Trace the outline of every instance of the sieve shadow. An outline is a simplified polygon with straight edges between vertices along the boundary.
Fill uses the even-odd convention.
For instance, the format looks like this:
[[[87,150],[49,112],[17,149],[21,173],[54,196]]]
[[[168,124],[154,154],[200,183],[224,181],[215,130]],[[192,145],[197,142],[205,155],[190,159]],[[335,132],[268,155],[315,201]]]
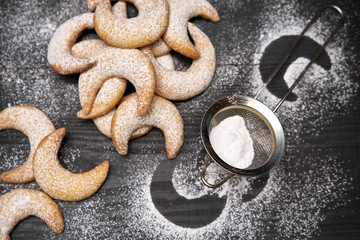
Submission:
[[[285,73],[290,65],[299,58],[302,57],[311,60],[314,55],[321,45],[309,37],[305,36],[300,40],[299,45],[298,45],[275,76],[271,83],[266,88],[274,95],[279,98],[281,98],[288,92],[289,88],[284,78]],[[286,53],[289,48],[298,36],[296,35],[287,35],[279,38],[271,42],[265,49],[262,57],[260,61],[260,72],[262,80],[266,82],[268,77],[273,71],[274,69],[281,60]],[[328,54],[325,50],[314,63],[318,64],[321,67],[326,70],[330,70],[332,65]],[[296,94],[290,93],[286,100],[294,102],[297,98]],[[296,80],[292,79],[294,81]]]
[[[156,169],[153,175],[150,187],[150,191],[153,203],[157,210],[169,221],[179,226],[186,228],[199,228],[208,225],[217,219],[224,210],[227,199],[226,197],[221,198],[213,195],[208,195],[195,199],[188,199],[178,194],[172,183],[172,176],[178,161],[174,160],[166,160],[168,159],[162,161]],[[242,202],[249,202],[258,196],[263,190],[266,185],[269,178],[269,173],[268,173],[252,179],[250,182],[249,190],[242,195]]]
[[[222,212],[225,206],[227,199],[226,197],[222,198],[215,196],[205,196],[195,199],[188,199],[178,194],[172,183],[172,176],[178,161],[174,160],[163,160],[154,172],[150,188],[151,196],[154,204],[157,209],[163,216],[176,225],[187,228],[198,228],[209,224],[215,220]]]

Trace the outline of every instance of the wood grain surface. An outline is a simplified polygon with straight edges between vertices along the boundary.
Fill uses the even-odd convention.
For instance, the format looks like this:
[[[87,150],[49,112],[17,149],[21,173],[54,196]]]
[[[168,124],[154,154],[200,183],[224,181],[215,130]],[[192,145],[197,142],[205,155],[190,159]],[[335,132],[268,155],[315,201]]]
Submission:
[[[0,1],[0,110],[19,104],[34,106],[47,113],[57,129],[65,126],[67,132],[59,153],[61,164],[72,172],[88,171],[106,159],[110,161],[110,171],[106,182],[94,196],[79,202],[57,201],[64,215],[65,231],[57,236],[41,219],[30,217],[17,224],[11,235],[11,239],[359,239],[360,231],[360,33],[359,25],[360,2],[355,0],[335,1],[322,0],[316,1],[293,0],[285,1],[208,0],[219,12],[220,20],[217,24],[198,18],[190,20],[209,36],[215,48],[217,57],[216,71],[211,85],[201,94],[189,100],[174,102],[184,120],[185,140],[179,156],[172,160],[167,159],[162,131],[154,129],[143,137],[130,141],[128,155],[118,155],[111,140],[101,134],[91,120],[77,119],[76,114],[81,108],[79,101],[77,83],[79,75],[61,76],[49,66],[46,55],[48,44],[57,27],[70,18],[88,11],[85,0],[22,0]],[[204,113],[216,100],[233,95],[253,96],[282,57],[286,49],[319,8],[327,4],[337,4],[346,16],[345,24],[294,91],[276,113],[284,128],[286,143],[285,154],[279,165],[269,173],[255,178],[234,177],[219,190],[207,189],[200,181],[200,174],[204,161],[205,151],[200,138],[200,123]],[[259,99],[270,108],[274,107],[302,67],[307,63],[338,18],[331,11],[326,13],[302,41],[297,49]],[[2,130],[0,134],[0,173],[22,165],[29,152],[29,143],[25,135],[14,130]],[[8,184],[0,181],[0,195],[20,187],[40,189],[36,182],[25,184]],[[177,69],[185,71],[192,61],[172,51]],[[209,169],[211,175],[218,179],[227,173],[212,163]],[[78,40],[96,37],[96,32],[88,30]],[[137,12],[133,5],[128,4],[128,16],[136,16]],[[134,91],[131,83],[127,92]]]

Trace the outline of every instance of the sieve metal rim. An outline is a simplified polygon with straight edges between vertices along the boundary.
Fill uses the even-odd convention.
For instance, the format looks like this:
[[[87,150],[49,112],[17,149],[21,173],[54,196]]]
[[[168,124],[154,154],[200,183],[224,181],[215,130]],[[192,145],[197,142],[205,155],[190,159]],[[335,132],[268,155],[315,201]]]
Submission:
[[[259,176],[271,170],[280,160],[284,154],[285,142],[284,132],[281,124],[274,112],[260,102],[250,97],[237,95],[239,96],[228,97],[221,99],[210,106],[204,115],[201,122],[201,131],[200,133],[203,145],[209,157],[222,168],[230,173],[245,176]],[[258,168],[248,169],[241,169],[233,167],[225,162],[216,154],[211,145],[209,138],[209,126],[212,118],[219,112],[228,107],[240,107],[251,111],[258,116],[263,119],[269,128],[273,139],[273,148],[268,160],[263,165]]]

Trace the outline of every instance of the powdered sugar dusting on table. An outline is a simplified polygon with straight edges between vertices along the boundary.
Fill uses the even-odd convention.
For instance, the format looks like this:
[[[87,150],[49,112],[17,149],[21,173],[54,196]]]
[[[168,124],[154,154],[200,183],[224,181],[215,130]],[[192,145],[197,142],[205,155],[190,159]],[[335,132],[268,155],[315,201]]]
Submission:
[[[320,209],[326,209],[335,198],[341,204],[347,204],[343,197],[350,183],[346,177],[348,171],[343,169],[343,164],[340,160],[336,150],[327,151],[319,149],[305,155],[300,162],[292,156],[300,155],[298,148],[288,148],[282,161],[278,167],[272,171],[262,192],[254,200],[247,202],[242,202],[241,197],[251,190],[251,184],[255,179],[233,178],[220,189],[213,191],[203,186],[199,178],[204,151],[199,137],[193,137],[185,141],[186,155],[179,162],[173,174],[173,184],[178,193],[188,199],[194,199],[206,195],[216,194],[220,197],[227,197],[226,205],[221,215],[212,223],[201,228],[192,229],[179,227],[165,219],[156,209],[152,202],[150,190],[151,175],[161,161],[156,155],[153,159],[132,159],[134,165],[132,177],[127,180],[136,186],[127,195],[130,210],[122,218],[131,226],[127,231],[129,235],[146,236],[150,238],[173,239],[195,239],[199,236],[215,238],[236,236],[240,238],[256,238],[273,231],[281,238],[301,237],[310,238],[318,233],[318,223],[325,219]],[[293,103],[285,103],[278,114],[285,126],[289,127],[287,139],[290,146],[305,141],[300,138],[305,133],[314,135],[323,128],[324,118],[341,114],[346,114],[346,110],[338,113],[338,109],[350,104],[358,86],[349,79],[349,70],[339,62],[346,57],[342,51],[342,46],[336,38],[334,43],[330,44],[327,50],[334,64],[329,74],[318,66],[314,66],[295,93],[300,97],[299,102]],[[258,33],[269,36],[261,39],[257,51],[254,55],[255,61],[259,61],[264,48],[273,40],[283,35],[298,34],[305,22],[294,16],[294,11],[289,11],[286,15],[286,9],[279,14],[273,14],[274,10],[281,8],[275,4],[270,4],[271,9],[266,9],[262,19],[264,32]],[[217,67],[216,78],[207,92],[225,90],[240,79],[244,79],[244,85],[248,87],[249,91],[243,95],[252,95],[262,84],[257,65],[250,74],[251,79],[240,69],[225,65]],[[201,109],[205,109],[210,97],[206,92],[201,97],[179,104],[179,110],[194,113],[195,117],[201,116]],[[299,110],[304,102],[312,98],[311,94],[306,94],[307,90],[312,92],[315,88],[324,89],[320,99],[319,103],[309,102],[306,114]],[[299,65],[303,65],[307,60],[299,59],[289,67],[285,76],[286,80],[299,72]],[[314,116],[322,119],[319,123],[315,121],[315,130],[307,130],[302,122],[309,121]],[[299,180],[299,174],[304,182],[294,191],[289,191],[289,186]],[[262,100],[266,103],[275,103],[266,90]],[[324,40],[316,34],[323,34],[316,29],[309,33],[316,40]],[[322,78],[323,82],[321,86],[312,85],[313,81],[308,78]],[[323,105],[319,108],[319,104],[325,104],[332,97],[341,100],[331,104]],[[140,167],[145,160],[147,167]],[[295,7],[290,2],[288,8]],[[297,167],[304,169],[299,172]],[[231,94],[237,94],[233,89]],[[277,18],[280,14],[283,18]],[[293,168],[288,165],[297,166]]]
[[[213,195],[226,198],[226,205],[221,215],[212,223],[203,227],[193,229],[180,227],[170,222],[158,212],[152,201],[150,189],[153,174],[162,161],[168,161],[163,153],[158,153],[154,135],[146,135],[147,144],[140,148],[141,153],[124,159],[113,159],[124,163],[124,168],[118,169],[113,168],[107,183],[94,196],[81,202],[58,202],[65,213],[64,217],[66,229],[59,237],[49,233],[48,238],[74,238],[94,239],[102,237],[107,238],[124,238],[182,239],[215,238],[229,237],[251,239],[268,235],[276,236],[280,239],[305,238],[314,238],[319,232],[318,224],[325,219],[324,212],[329,209],[336,209],[347,204],[347,191],[352,185],[348,170],[344,169],[344,162],[336,149],[315,148],[309,153],[303,154],[296,146],[307,141],[312,144],[310,137],[305,140],[303,136],[317,137],[333,119],[331,118],[348,114],[350,110],[358,108],[351,101],[358,92],[359,86],[351,80],[360,77],[343,61],[352,61],[352,53],[344,51],[343,37],[348,35],[346,24],[326,49],[333,64],[331,70],[326,71],[319,66],[314,65],[294,91],[299,98],[296,102],[285,102],[277,114],[285,127],[287,147],[285,155],[279,166],[272,171],[263,190],[253,200],[246,202],[240,199],[251,191],[255,179],[233,178],[223,186],[215,191],[207,188],[202,184],[199,178],[205,153],[197,129],[193,130],[187,123],[199,123],[204,112],[215,100],[221,97],[236,94],[253,96],[262,84],[258,65],[263,51],[268,44],[281,36],[298,34],[310,18],[313,11],[309,11],[309,15],[303,16],[295,0],[282,3],[270,1],[264,3],[263,11],[257,14],[263,28],[248,37],[249,45],[238,46],[227,56],[220,56],[214,79],[209,88],[201,95],[185,102],[176,103],[180,113],[188,112],[184,118],[186,135],[184,145],[174,172],[172,182],[177,192],[188,200],[207,195]],[[49,115],[56,125],[63,122],[62,117],[74,115],[79,108],[76,82],[72,83],[71,79],[63,80],[62,88],[57,87],[47,69],[20,69],[19,71],[5,70],[1,73],[5,80],[0,83],[7,91],[4,101],[12,105],[26,103],[37,106]],[[301,58],[290,65],[284,79],[290,82],[292,77],[296,75],[308,60]],[[15,161],[12,152],[6,151],[0,153],[4,169]],[[275,104],[279,100],[265,90],[260,100],[267,105]],[[325,34],[320,28],[311,30],[308,35],[321,44]],[[209,168],[210,178],[218,179],[219,168],[212,162]],[[241,80],[242,89],[236,89],[232,87]],[[14,185],[4,184],[4,188],[13,190]],[[235,5],[235,1],[221,2],[221,4]],[[26,187],[37,188],[36,183],[29,183]],[[118,187],[114,189],[108,186],[115,181]],[[248,66],[246,71],[242,66],[253,63],[253,68]],[[121,172],[125,173],[121,178],[114,173]],[[316,89],[321,89],[315,102]],[[311,128],[304,122],[313,123]],[[232,65],[236,61],[241,63],[236,66]],[[294,156],[303,156],[300,160]],[[109,147],[109,152],[115,150]]]
[[[7,90],[3,97],[4,102],[8,102],[9,105],[27,105],[39,108],[41,111],[45,112],[54,123],[63,117],[69,114],[76,114],[76,112],[80,106],[80,104],[74,106],[74,103],[78,103],[77,80],[73,80],[70,78],[56,81],[51,75],[53,71],[52,69],[46,69],[41,68],[37,69],[18,69],[15,71],[11,69],[5,70],[1,73],[3,80],[0,84],[2,88]],[[62,88],[58,88],[59,84],[61,84]]]
[[[140,236],[161,239],[196,239],[200,236],[205,237],[218,238],[224,235],[231,236],[255,238],[272,230],[280,237],[287,238],[293,236],[311,237],[317,229],[317,223],[325,218],[319,210],[326,207],[333,197],[338,197],[344,194],[345,187],[348,183],[342,179],[341,174],[345,174],[341,168],[341,163],[336,162],[336,157],[325,155],[328,159],[324,161],[322,157],[305,156],[304,161],[314,161],[313,167],[317,168],[317,174],[314,178],[313,170],[301,173],[305,175],[311,175],[295,192],[289,192],[287,188],[290,181],[297,181],[298,170],[291,171],[285,170],[283,164],[272,172],[264,189],[256,198],[249,202],[242,202],[241,197],[251,190],[251,183],[253,179],[234,178],[223,187],[226,191],[222,190],[218,196],[226,194],[227,200],[226,205],[221,215],[212,223],[203,227],[193,229],[180,227],[167,220],[157,211],[152,202],[150,190],[150,184],[153,172],[161,161],[167,161],[156,155],[155,160],[143,157],[131,160],[135,167],[128,169],[133,172],[118,188],[106,192],[110,195],[117,195],[118,199],[112,199],[104,194],[97,195],[80,205],[69,216],[65,216],[65,220],[72,231],[81,233],[83,238],[110,237],[123,237]],[[194,195],[200,196],[210,193],[215,194],[201,184],[197,177],[197,187],[190,184],[189,189],[198,187],[202,189],[195,194],[188,191],[183,195],[190,199]],[[188,171],[178,171],[174,172],[175,179],[190,175]],[[296,160],[290,157],[285,164],[292,162]],[[329,162],[336,163],[329,167]],[[146,165],[140,164],[144,162],[148,163]],[[106,214],[113,210],[112,214]],[[185,192],[180,190],[179,194]],[[188,164],[192,163],[191,159]]]

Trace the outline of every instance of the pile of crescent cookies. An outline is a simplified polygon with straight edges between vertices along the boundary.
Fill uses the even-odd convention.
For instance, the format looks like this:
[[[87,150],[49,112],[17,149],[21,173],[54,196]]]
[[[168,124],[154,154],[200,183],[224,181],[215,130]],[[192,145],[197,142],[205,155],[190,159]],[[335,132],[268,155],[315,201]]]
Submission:
[[[205,0],[127,0],[138,9],[138,17],[127,18],[126,3],[120,1],[113,5],[109,0],[87,0],[88,9],[95,11],[75,16],[59,26],[52,37],[48,47],[48,61],[57,73],[65,75],[79,73],[79,96],[82,109],[76,115],[82,119],[92,119],[101,132],[112,139],[117,151],[124,156],[128,152],[128,140],[142,136],[156,126],[164,132],[166,153],[169,159],[176,157],[182,146],[184,139],[184,130],[182,117],[176,107],[170,100],[187,100],[203,92],[210,84],[215,71],[216,59],[214,47],[208,37],[193,24],[187,21],[197,15],[213,22],[219,21],[218,12]],[[22,166],[1,174],[0,179],[8,183],[24,183],[36,180],[43,192],[32,189],[17,189],[9,192],[0,197],[0,239],[9,239],[11,231],[19,221],[31,215],[35,215],[42,219],[57,233],[61,233],[64,228],[63,216],[59,207],[53,199],[68,201],[78,201],[90,197],[101,187],[107,176],[110,162],[105,161],[90,171],[83,173],[73,173],[62,167],[57,156],[65,132],[64,128],[56,129],[46,114],[34,107],[20,105],[7,108],[0,112],[0,129],[17,129],[29,138],[31,149],[28,159]],[[171,49],[194,60],[186,72],[176,71],[171,54]],[[101,39],[90,39],[76,42],[80,34],[86,29],[94,29]],[[123,96],[129,81],[134,87],[136,92]],[[188,35],[188,31],[194,42],[194,46]]]

